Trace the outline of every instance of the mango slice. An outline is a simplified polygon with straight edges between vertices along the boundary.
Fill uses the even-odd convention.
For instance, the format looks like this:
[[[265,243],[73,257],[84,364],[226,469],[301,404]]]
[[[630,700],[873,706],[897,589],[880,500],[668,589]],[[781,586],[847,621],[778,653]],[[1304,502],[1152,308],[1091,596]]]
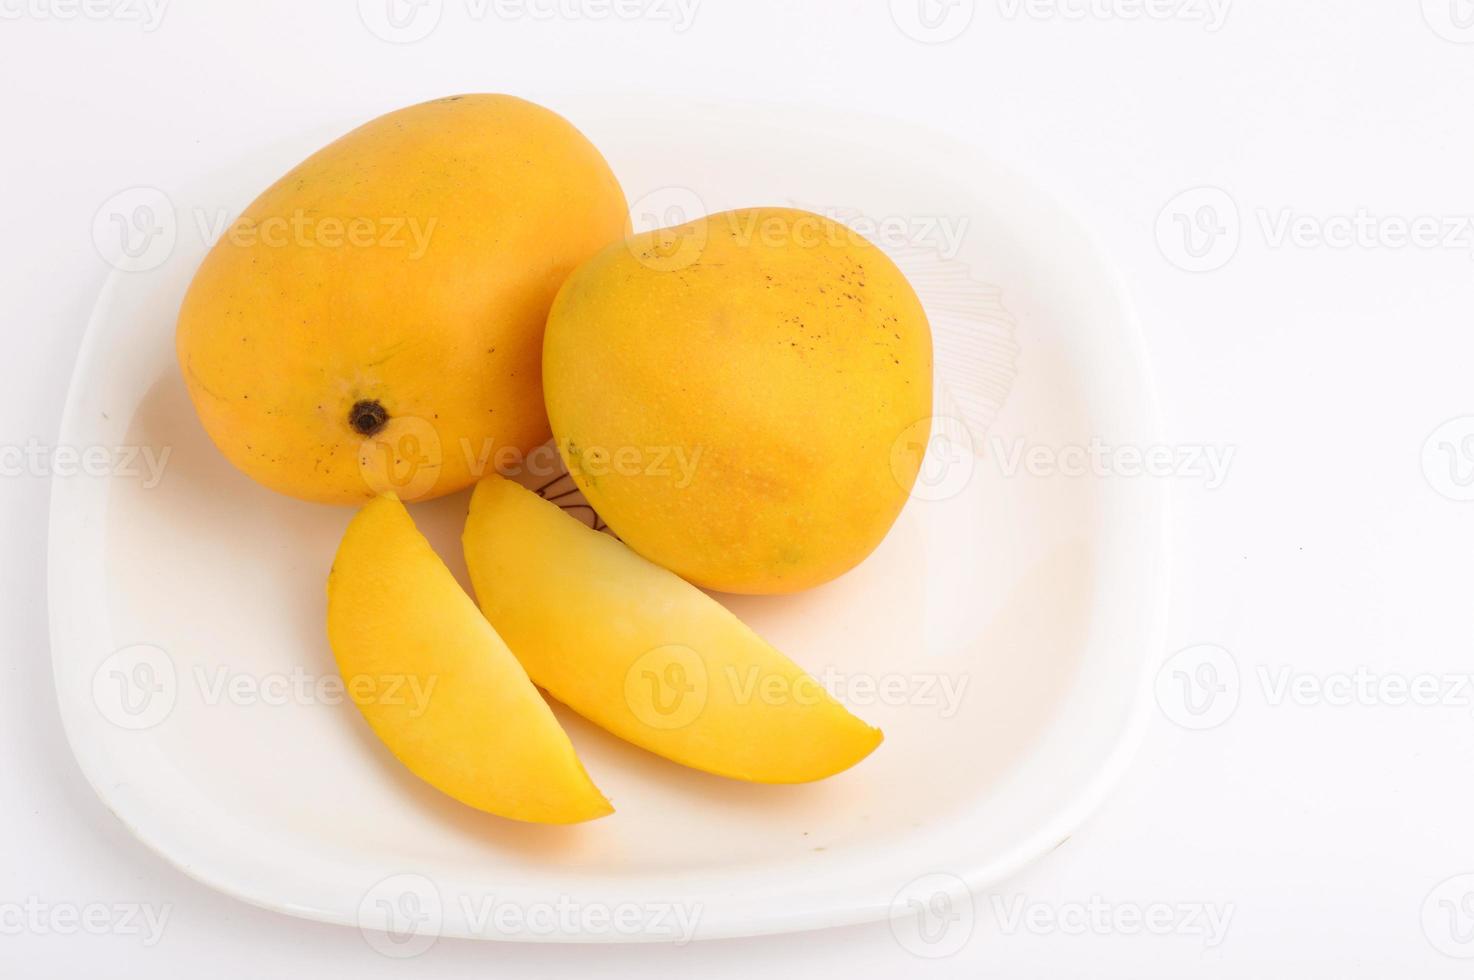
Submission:
[[[612,807],[591,781],[555,716],[514,656],[417,529],[402,503],[390,495],[369,502],[349,524],[328,578],[328,635],[348,692],[384,745],[417,776],[454,798],[480,810],[523,821],[560,824],[580,822],[612,813]]]
[[[481,480],[473,495],[463,543],[475,593],[485,615],[508,642],[535,682],[578,713],[620,737],[678,763],[718,775],[761,783],[797,783],[822,779],[849,768],[877,748],[883,733],[853,716],[806,673],[702,591],[513,481],[494,475]]]

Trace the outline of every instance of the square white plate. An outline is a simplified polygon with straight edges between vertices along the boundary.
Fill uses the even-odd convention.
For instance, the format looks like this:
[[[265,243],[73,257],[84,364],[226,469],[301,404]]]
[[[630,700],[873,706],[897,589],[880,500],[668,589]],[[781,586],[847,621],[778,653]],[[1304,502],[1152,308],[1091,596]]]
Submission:
[[[920,906],[941,900],[970,915],[969,896],[1058,844],[1106,794],[1138,737],[1163,620],[1165,490],[1152,478],[1056,472],[1091,445],[1147,447],[1156,435],[1153,399],[1132,311],[1108,262],[1076,224],[1032,184],[941,136],[881,119],[766,107],[573,98],[552,102],[602,148],[625,184],[637,228],[743,205],[795,205],[841,217],[891,252],[915,282],[936,331],[940,425],[918,490],[884,545],[854,573],[805,595],[720,598],[887,735],[878,752],[852,770],[820,784],[782,788],[741,784],[681,768],[616,740],[559,708],[584,761],[619,812],[589,825],[559,829],[516,824],[467,809],[414,779],[380,746],[340,691],[324,631],[324,580],[350,511],[287,500],[238,475],[211,446],[193,414],[173,359],[173,325],[180,298],[212,235],[277,175],[348,126],[291,141],[185,188],[132,190],[98,213],[97,237],[120,266],[102,293],[75,371],[60,446],[138,448],[96,474],[57,478],[53,492],[49,575],[55,679],[67,732],[83,770],[107,805],[147,844],[198,880],[266,908],[366,928],[388,952],[412,952],[438,935],[560,941],[678,940],[799,930],[891,916],[909,943],[931,941],[906,920]],[[457,575],[465,493],[412,509]]]

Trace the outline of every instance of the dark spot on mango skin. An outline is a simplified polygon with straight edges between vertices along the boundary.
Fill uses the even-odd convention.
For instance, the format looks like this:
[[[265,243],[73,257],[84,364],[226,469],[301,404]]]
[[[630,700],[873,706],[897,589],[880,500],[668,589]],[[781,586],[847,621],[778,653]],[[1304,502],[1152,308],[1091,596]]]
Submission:
[[[382,430],[389,420],[389,412],[376,400],[361,400],[354,403],[350,410],[348,419],[350,427],[363,436],[371,436]]]

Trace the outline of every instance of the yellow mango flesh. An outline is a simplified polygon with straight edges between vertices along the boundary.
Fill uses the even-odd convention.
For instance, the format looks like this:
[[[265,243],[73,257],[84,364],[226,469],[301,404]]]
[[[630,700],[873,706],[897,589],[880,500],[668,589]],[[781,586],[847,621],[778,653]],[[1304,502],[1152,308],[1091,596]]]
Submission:
[[[478,809],[522,821],[559,824],[574,823],[608,815],[613,809],[585,773],[566,734],[522,667],[415,526],[402,503],[386,495],[367,504],[348,526],[328,580],[328,634],[347,690],[378,737],[417,776],[456,799]]]
[[[817,214],[769,208],[722,213],[608,246],[570,275],[552,306],[544,342],[544,389],[553,432],[569,472],[595,509],[633,550],[703,587],[740,594],[800,591],[838,576],[865,558],[887,533],[912,490],[929,435],[932,409],[932,345],[929,325],[918,297],[891,259],[856,233]]]
[[[477,484],[462,541],[479,604],[539,686],[586,718],[626,740],[676,762],[722,776],[763,783],[799,783],[825,778],[858,763],[881,743],[882,733],[849,713],[812,678],[706,594],[518,484],[494,475]]]
[[[175,338],[179,363],[198,415],[215,444],[234,465],[271,489],[313,501],[355,505],[384,491],[412,501],[463,489],[476,478],[475,461],[510,446],[522,454],[543,443],[549,434],[541,391],[541,340],[547,311],[563,279],[578,264],[625,232],[628,208],[619,184],[596,148],[565,119],[532,103],[502,95],[465,95],[412,106],[375,119],[317,152],[262,193],[208,253],[184,298]]]

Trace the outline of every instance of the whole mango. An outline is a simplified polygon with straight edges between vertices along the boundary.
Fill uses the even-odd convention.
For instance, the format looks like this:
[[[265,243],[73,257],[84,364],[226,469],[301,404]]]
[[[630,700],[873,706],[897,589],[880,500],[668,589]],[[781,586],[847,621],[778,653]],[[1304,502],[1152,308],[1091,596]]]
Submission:
[[[550,435],[541,392],[541,342],[547,311],[566,274],[626,230],[625,195],[602,155],[572,124],[545,108],[505,95],[464,95],[423,103],[378,117],[320,150],[264,191],[210,250],[183,300],[177,328],[177,355],[192,401],[211,439],[235,466],[271,489],[308,500],[352,505],[389,491],[405,500],[426,499],[466,487],[498,452],[527,453]]]
[[[932,401],[932,340],[922,303],[890,257],[853,230],[819,215],[792,209],[760,208],[721,213],[609,245],[571,274],[552,307],[544,343],[544,390],[557,447],[577,484],[602,519],[635,551],[702,587],[738,593],[790,593],[830,580],[856,565],[882,541],[909,495],[928,439]]]

